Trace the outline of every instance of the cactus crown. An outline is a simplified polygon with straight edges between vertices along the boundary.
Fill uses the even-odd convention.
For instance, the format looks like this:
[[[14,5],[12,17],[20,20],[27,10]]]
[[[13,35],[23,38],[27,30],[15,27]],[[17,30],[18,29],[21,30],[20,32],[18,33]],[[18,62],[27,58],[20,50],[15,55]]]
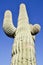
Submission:
[[[18,27],[20,27],[21,25],[24,25],[25,26],[26,24],[28,24],[30,28],[31,33],[33,35],[37,34],[40,31],[40,25],[39,24],[31,25],[29,24],[29,19],[28,19],[28,16],[26,11],[26,7],[25,4],[22,3],[22,4],[20,5],[19,16],[18,16]],[[3,22],[3,28],[5,33],[10,37],[15,37],[17,29],[16,29],[16,27],[13,25],[13,22],[12,22],[13,20],[12,20],[12,14],[11,11],[7,10],[4,15],[4,20],[3,20],[4,22]],[[25,24],[25,25],[24,24]]]

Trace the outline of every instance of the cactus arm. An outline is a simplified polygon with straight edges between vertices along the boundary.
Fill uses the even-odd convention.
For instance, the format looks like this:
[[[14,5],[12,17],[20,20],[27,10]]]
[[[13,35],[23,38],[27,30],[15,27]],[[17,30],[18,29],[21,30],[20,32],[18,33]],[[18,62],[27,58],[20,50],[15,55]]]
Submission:
[[[12,20],[12,15],[10,11],[8,9],[5,13],[4,18],[3,22],[4,20],[3,25],[3,29],[7,36],[11,37],[15,37],[16,28],[14,26]]]
[[[40,30],[40,28],[41,28],[39,24],[34,24],[36,25],[31,25],[31,33],[32,35],[36,35]]]

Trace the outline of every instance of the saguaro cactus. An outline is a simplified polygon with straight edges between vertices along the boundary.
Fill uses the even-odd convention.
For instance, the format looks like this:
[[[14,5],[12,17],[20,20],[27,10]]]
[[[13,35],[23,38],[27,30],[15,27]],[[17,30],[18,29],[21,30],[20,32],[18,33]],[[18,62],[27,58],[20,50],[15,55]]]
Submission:
[[[18,24],[17,28],[15,27],[14,26],[12,22],[12,15],[10,11],[8,9],[5,13],[4,18],[3,22],[4,20],[3,26],[4,32],[10,37],[11,37],[15,38],[14,43],[12,47],[12,54],[11,65],[36,65],[36,61],[35,52],[35,43],[34,45],[35,40],[35,36],[40,30],[40,25],[38,24],[33,25],[29,23],[28,15],[27,14],[25,4],[21,4],[20,7],[18,19]]]

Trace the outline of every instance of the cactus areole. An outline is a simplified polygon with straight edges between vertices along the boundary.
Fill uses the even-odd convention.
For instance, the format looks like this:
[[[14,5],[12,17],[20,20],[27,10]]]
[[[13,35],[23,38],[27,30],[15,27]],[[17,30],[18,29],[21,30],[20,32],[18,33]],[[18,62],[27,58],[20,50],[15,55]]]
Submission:
[[[14,26],[12,20],[13,22],[12,18],[12,14],[11,11],[7,10],[4,15],[3,25],[3,29],[7,36],[11,37],[15,39],[12,47],[12,52],[11,65],[36,65],[36,61],[35,50],[35,43],[34,45],[35,40],[35,36],[40,30],[40,25],[38,24],[33,25],[29,23],[29,19],[27,13],[25,4],[22,3],[20,6],[19,14],[18,19],[18,23],[17,28]]]

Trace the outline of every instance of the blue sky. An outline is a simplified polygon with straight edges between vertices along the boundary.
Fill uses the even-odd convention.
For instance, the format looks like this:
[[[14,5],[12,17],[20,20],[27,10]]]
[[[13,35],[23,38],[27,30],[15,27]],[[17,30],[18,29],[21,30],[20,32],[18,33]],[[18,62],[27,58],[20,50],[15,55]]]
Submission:
[[[13,17],[13,22],[16,28],[17,26],[17,22],[19,11],[19,7],[20,3],[25,3],[27,10],[28,15],[29,17],[30,23],[35,24],[36,23],[40,24],[41,28],[41,32],[40,30],[39,34],[36,35],[36,39],[35,43],[36,53],[37,65],[43,65],[43,0],[0,0],[0,65],[10,65],[11,60],[11,56],[12,46],[14,39],[7,37],[3,31],[2,26],[3,22],[4,12],[7,10],[11,10]]]

